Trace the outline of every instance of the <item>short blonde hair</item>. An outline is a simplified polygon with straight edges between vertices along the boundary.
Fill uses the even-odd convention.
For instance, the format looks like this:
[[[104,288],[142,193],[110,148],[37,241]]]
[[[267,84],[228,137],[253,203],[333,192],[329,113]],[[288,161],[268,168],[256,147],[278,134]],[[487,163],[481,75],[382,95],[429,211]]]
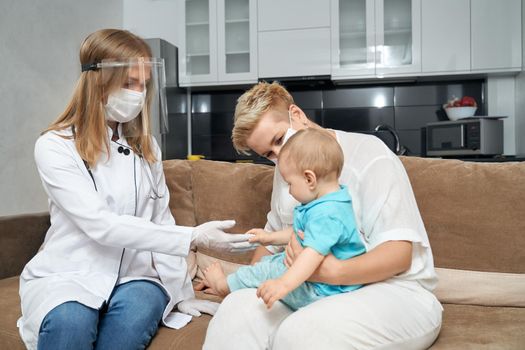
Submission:
[[[285,88],[277,82],[271,82],[273,83],[261,82],[255,85],[238,98],[235,111],[234,120],[234,124],[231,137],[233,145],[237,152],[249,155],[249,148],[246,141],[253,131],[259,122],[262,115],[272,108],[281,106],[287,109],[294,103],[293,98]]]
[[[284,145],[279,152],[279,162],[286,162],[291,165],[298,171],[302,173],[306,170],[312,170],[318,179],[323,179],[334,175],[337,180],[341,173],[344,162],[344,157],[343,152],[337,140],[324,129],[312,128],[308,128],[297,131]]]

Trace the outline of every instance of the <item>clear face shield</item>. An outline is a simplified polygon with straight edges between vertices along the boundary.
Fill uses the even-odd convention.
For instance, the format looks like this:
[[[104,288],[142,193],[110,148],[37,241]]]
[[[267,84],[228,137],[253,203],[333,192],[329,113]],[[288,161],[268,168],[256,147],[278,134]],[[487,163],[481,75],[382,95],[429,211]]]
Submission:
[[[122,126],[122,137],[138,137],[150,134],[158,135],[168,133],[168,127],[164,59],[139,57],[121,60],[106,59],[96,65],[96,69],[100,70],[105,113],[107,122],[119,122]]]

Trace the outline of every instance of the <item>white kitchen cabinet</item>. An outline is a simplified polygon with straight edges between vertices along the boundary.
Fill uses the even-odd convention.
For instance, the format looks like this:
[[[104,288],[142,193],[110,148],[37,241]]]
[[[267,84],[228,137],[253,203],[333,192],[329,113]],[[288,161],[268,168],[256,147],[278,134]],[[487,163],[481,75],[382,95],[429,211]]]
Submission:
[[[183,10],[179,12],[178,23],[178,31],[181,44],[179,58],[180,86],[191,86],[236,84],[257,82],[257,72],[256,53],[257,49],[256,16],[256,0],[179,0]]]
[[[332,0],[331,15],[332,43],[332,79],[337,80],[359,78],[394,76],[401,76],[421,73],[421,0]]]
[[[471,70],[484,72],[497,71],[521,70],[522,64],[522,35],[521,0],[502,0],[498,1],[490,0],[471,0],[471,18],[472,24],[471,33],[472,37],[471,44]]]
[[[259,0],[257,5],[258,19],[258,31],[264,31],[298,29],[303,29],[321,27],[330,27],[330,0]]]
[[[258,16],[258,73],[260,78],[273,78],[296,77],[330,75],[330,0],[258,0],[257,8]]]
[[[195,83],[210,83],[217,82],[217,37],[216,33],[217,23],[217,11],[216,7],[217,3],[215,0],[181,0],[182,6],[178,22],[180,39],[181,44],[179,58],[179,77],[181,86],[189,86]]]
[[[331,55],[332,65],[332,77],[349,77],[358,76],[362,78],[367,77],[374,77],[375,73],[375,0],[332,0],[331,5],[332,16],[331,21],[331,29],[332,51]]]
[[[375,0],[376,49],[376,75],[379,77],[390,75],[397,75],[409,73],[417,73],[421,72],[421,0]]]
[[[321,28],[294,30],[259,32],[258,42],[259,66],[259,77],[263,78],[286,77],[297,77],[323,75],[330,75],[330,28]]]
[[[470,70],[471,25],[470,8],[470,0],[422,0],[422,15],[421,19],[422,27],[422,73],[438,73],[447,74],[468,73]]]
[[[256,0],[218,0],[218,79],[220,83],[233,82],[245,83],[257,81],[257,43]]]

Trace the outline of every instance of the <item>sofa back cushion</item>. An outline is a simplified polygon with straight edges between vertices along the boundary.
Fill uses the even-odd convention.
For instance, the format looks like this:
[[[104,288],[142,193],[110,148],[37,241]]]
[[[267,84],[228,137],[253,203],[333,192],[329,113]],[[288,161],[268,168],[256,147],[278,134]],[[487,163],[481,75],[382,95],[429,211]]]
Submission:
[[[402,161],[409,175],[416,198],[430,240],[439,281],[435,293],[441,302],[448,303],[495,306],[525,306],[525,225],[523,218],[525,211],[525,163],[481,163],[450,160],[404,157]]]
[[[170,191],[170,207],[177,223],[181,225],[195,226],[211,220],[220,220],[235,219],[236,225],[229,231],[233,233],[243,233],[252,228],[263,228],[266,222],[266,215],[270,208],[270,202],[274,168],[270,166],[242,163],[241,164],[202,160],[197,161],[175,160],[168,160],[163,162],[168,187]],[[237,264],[248,264],[254,252],[248,252],[244,254],[232,254],[200,248],[196,256],[206,267],[210,258],[219,259]]]
[[[252,228],[263,228],[266,223],[266,216],[270,209],[270,201],[272,188],[274,168],[270,166],[242,163],[231,163],[201,160],[192,163],[192,178],[196,223],[200,224],[210,220],[220,220],[235,219],[236,225],[229,231],[233,233],[243,233]],[[199,248],[197,254],[197,263],[203,263],[208,256],[237,264],[249,264],[254,251],[240,254],[221,252]]]
[[[221,220],[232,219],[236,220],[236,225],[230,232],[243,233],[252,228],[264,227],[266,220],[266,215],[269,211],[274,168],[269,166],[243,163],[231,163],[201,160],[191,163],[192,169],[192,179],[196,224],[201,224],[210,220]]]
[[[170,193],[170,199],[169,206],[177,224],[187,226],[195,226],[196,224],[191,178],[191,165],[188,161],[182,160],[167,160],[163,162],[163,167],[166,180],[166,183]]]
[[[402,161],[409,176],[424,223],[430,240],[436,267],[455,268],[478,271],[521,273],[525,273],[525,220],[523,219],[525,211],[525,163],[484,163],[425,158],[403,157]]]

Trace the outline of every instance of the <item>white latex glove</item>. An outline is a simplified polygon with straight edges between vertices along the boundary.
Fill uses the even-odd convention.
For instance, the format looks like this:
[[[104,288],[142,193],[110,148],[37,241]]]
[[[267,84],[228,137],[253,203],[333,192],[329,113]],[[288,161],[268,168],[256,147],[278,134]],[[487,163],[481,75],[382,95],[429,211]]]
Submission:
[[[177,306],[178,310],[183,313],[188,314],[192,316],[199,317],[202,313],[206,313],[212,315],[214,315],[218,308],[220,304],[219,303],[206,300],[201,300],[193,298],[189,298],[191,299],[184,300],[178,303]]]
[[[242,252],[252,250],[256,248],[259,244],[247,242],[254,234],[235,234],[225,233],[224,230],[232,227],[236,224],[234,220],[226,220],[224,221],[211,221],[197,226],[192,232],[192,247],[201,247],[223,251],[232,252]]]

